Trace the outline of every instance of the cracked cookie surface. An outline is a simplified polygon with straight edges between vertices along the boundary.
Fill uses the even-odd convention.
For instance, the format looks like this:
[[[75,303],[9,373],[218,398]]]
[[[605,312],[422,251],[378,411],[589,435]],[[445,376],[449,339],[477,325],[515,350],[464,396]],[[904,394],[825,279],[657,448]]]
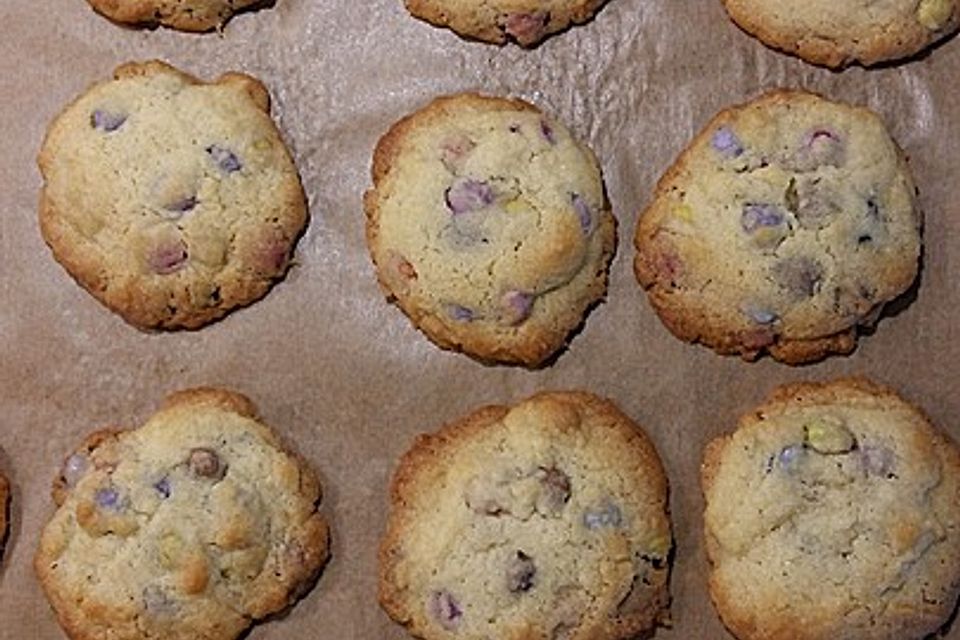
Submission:
[[[525,47],[534,46],[550,35],[573,25],[586,23],[608,0],[485,0],[405,0],[405,5],[410,13],[437,26],[447,27],[462,36],[496,44],[513,42]]]
[[[723,0],[728,13],[739,26],[768,45],[798,56],[811,63],[837,68],[856,63],[867,65],[904,58],[915,54],[955,32],[960,24],[960,0]]]
[[[116,69],[114,79],[94,86],[68,106],[50,126],[38,160],[45,182],[40,203],[40,228],[55,257],[78,282],[105,305],[139,328],[197,328],[263,296],[288,267],[293,246],[307,220],[305,199],[293,161],[269,115],[269,95],[260,82],[246,75],[230,73],[209,84],[200,81],[161,62],[129,63]]]
[[[429,338],[442,347],[463,351],[480,360],[537,366],[558,351],[606,289],[607,269],[614,249],[616,224],[605,197],[600,171],[592,152],[573,138],[565,127],[524,101],[466,94],[440,98],[394,125],[378,144],[373,161],[373,189],[365,194],[367,241],[382,288]]]
[[[52,490],[58,509],[44,529],[34,561],[37,574],[62,626],[73,640],[206,639],[235,639],[255,621],[282,610],[311,587],[328,555],[328,528],[318,510],[320,483],[303,461],[283,448],[274,433],[257,418],[255,406],[244,396],[217,389],[193,389],[170,395],[162,409],[136,430],[95,432],[66,460]]]
[[[890,390],[859,378],[822,384],[794,384],[777,389],[767,401],[741,419],[736,432],[713,441],[706,449],[702,473],[704,495],[706,548],[711,563],[710,594],[726,626],[741,640],[904,640],[927,637],[946,623],[957,601],[960,577],[960,451],[949,438],[933,427],[924,415]]]
[[[655,449],[642,430],[608,401],[580,392],[541,393],[512,407],[487,406],[433,434],[419,436],[400,462],[391,486],[391,512],[380,550],[380,602],[391,617],[425,640],[457,639],[546,640],[616,640],[630,638],[668,620],[668,572],[672,538],[666,509],[667,482]]]
[[[220,28],[237,12],[263,3],[263,0],[87,0],[94,10],[113,21],[130,25],[151,27],[160,25],[184,31],[199,32]]]
[[[869,110],[837,103],[804,92],[776,91],[717,115],[660,180],[652,204],[642,215],[635,235],[635,273],[662,321],[679,339],[703,343],[719,352],[753,359],[766,352],[781,362],[796,364],[854,350],[859,327],[873,326],[886,303],[905,292],[918,275],[921,217],[914,202],[915,189],[903,156],[878,117]]]

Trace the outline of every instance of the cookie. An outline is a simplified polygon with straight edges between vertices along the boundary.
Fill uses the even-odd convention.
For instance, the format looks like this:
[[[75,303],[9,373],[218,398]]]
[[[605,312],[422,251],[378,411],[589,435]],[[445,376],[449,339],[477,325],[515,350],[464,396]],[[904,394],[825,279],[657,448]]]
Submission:
[[[2,557],[8,534],[9,523],[8,518],[10,499],[10,487],[9,482],[5,476],[0,472],[0,559]]]
[[[293,161],[269,115],[269,96],[262,83],[248,76],[231,72],[207,84],[158,61],[125,64],[115,71],[113,80],[95,85],[67,107],[49,127],[38,161],[45,182],[40,201],[40,228],[55,257],[78,282],[105,305],[139,328],[197,328],[263,296],[288,268],[293,247],[307,220],[305,199]]]
[[[484,2],[477,2],[470,0],[405,0],[406,7],[412,15],[437,26],[449,28],[461,36],[491,43],[500,44],[514,42],[524,47],[532,47],[550,35],[571,26],[588,22],[607,0],[495,0]]]
[[[952,614],[960,588],[960,450],[947,436],[933,427],[924,415],[893,392],[860,378],[820,384],[794,384],[778,389],[759,407],[742,418],[736,431],[707,445],[702,472],[705,508],[706,548],[711,565],[710,594],[723,621],[739,640],[919,640],[940,629]]]
[[[420,435],[401,461],[392,481],[390,517],[380,550],[380,602],[389,615],[417,637],[432,640],[454,639],[605,640],[630,638],[668,620],[668,572],[672,540],[667,511],[667,481],[655,449],[643,431],[610,402],[582,392],[542,393],[511,407],[489,405],[431,435]]]
[[[960,0],[845,0],[838,2],[834,0],[723,0],[727,12],[740,27],[769,46],[798,56],[811,63],[837,68],[856,63],[867,65],[904,58],[915,54],[956,32],[960,21]]]
[[[276,435],[258,419],[255,406],[245,396],[219,389],[201,388],[176,393],[141,427],[129,431],[106,430],[93,433],[65,462],[52,492],[58,508],[42,532],[34,563],[39,580],[65,631],[74,640],[122,640],[203,638],[209,640],[238,638],[253,622],[287,608],[311,587],[328,555],[328,528],[318,509],[320,483],[305,462],[283,448]]]
[[[877,115],[867,109],[834,102],[805,92],[774,91],[749,103],[723,111],[710,122],[660,180],[652,203],[643,215],[636,232],[635,273],[662,321],[678,338],[707,345],[719,352],[754,359],[766,351],[779,361],[794,364],[814,361],[834,353],[848,353],[856,347],[858,328],[873,326],[885,304],[907,291],[917,276],[921,244],[921,217],[915,203],[915,189],[903,156]]]
[[[368,246],[383,290],[433,342],[444,348],[462,351],[482,361],[540,365],[563,346],[571,332],[580,325],[588,309],[605,295],[608,266],[615,246],[616,224],[606,200],[600,170],[591,151],[575,140],[564,126],[524,101],[468,94],[440,98],[394,125],[378,143],[373,160],[373,188],[365,194]]]
[[[220,28],[236,13],[242,10],[264,4],[264,0],[87,0],[93,9],[102,15],[116,22],[136,26],[155,27],[160,25],[184,31],[199,32]]]

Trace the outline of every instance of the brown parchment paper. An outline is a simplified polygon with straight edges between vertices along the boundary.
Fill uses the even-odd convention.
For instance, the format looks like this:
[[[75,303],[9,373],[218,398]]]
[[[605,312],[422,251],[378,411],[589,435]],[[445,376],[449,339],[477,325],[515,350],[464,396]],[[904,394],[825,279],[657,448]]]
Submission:
[[[727,638],[706,596],[698,470],[702,446],[781,382],[863,373],[895,386],[959,439],[960,289],[954,284],[960,258],[960,206],[954,193],[960,178],[960,39],[956,38],[917,60],[884,68],[833,73],[766,49],[728,21],[718,0],[612,0],[594,22],[561,35],[532,51],[467,42],[408,16],[400,0],[277,0],[275,8],[238,16],[220,36],[123,29],[94,14],[83,0],[0,0],[0,195],[0,466],[14,482],[13,525],[0,575],[0,638],[63,638],[32,574],[31,561],[39,531],[52,509],[48,487],[64,455],[90,430],[107,424],[138,425],[170,390],[201,384],[225,385],[250,395],[265,416],[320,472],[326,490],[324,509],[333,524],[333,558],[315,589],[286,616],[255,628],[251,639],[400,639],[408,636],[381,612],[376,601],[376,546],[385,522],[386,488],[393,466],[415,436],[486,403],[511,402],[542,389],[583,388],[612,398],[651,433],[668,469],[677,549],[672,582],[674,627],[657,633],[663,639]],[[881,113],[910,157],[926,215],[924,268],[917,298],[880,324],[853,355],[798,369],[765,360],[750,364],[674,340],[655,317],[631,274],[632,238],[638,213],[650,198],[656,179],[715,111],[775,86],[805,87],[838,99],[867,104]],[[293,150],[310,202],[312,218],[289,276],[260,302],[200,331],[150,335],[133,330],[82,291],[53,260],[38,231],[35,208],[41,182],[34,160],[47,124],[66,102],[121,63],[157,57],[207,79],[235,69],[259,76],[273,92],[275,117]],[[594,310],[566,353],[544,371],[486,366],[434,347],[379,293],[364,244],[361,202],[375,141],[393,121],[439,94],[469,89],[526,97],[560,117],[598,153],[620,230],[608,301]]]

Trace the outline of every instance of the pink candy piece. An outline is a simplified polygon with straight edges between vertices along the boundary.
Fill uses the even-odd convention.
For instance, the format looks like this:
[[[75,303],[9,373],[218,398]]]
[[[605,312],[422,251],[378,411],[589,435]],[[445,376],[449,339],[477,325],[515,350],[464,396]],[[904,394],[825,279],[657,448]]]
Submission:
[[[533,13],[514,13],[508,15],[505,24],[505,29],[506,33],[516,39],[520,44],[529,44],[539,40],[543,33],[548,21],[548,14],[544,12],[537,12]]]
[[[148,262],[151,270],[160,275],[165,275],[173,273],[179,270],[185,266],[188,256],[186,246],[182,238],[175,241],[161,244],[154,249],[149,255]]]

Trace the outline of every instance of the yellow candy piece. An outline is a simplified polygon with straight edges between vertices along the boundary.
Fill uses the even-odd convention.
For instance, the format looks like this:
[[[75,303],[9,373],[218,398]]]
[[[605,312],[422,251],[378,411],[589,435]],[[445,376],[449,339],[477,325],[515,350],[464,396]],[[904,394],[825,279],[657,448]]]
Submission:
[[[845,453],[853,449],[856,443],[854,436],[840,420],[829,418],[816,418],[804,424],[805,438],[806,443],[814,450],[825,454]]]
[[[674,205],[672,212],[675,217],[685,222],[692,222],[694,217],[694,212],[691,206],[684,203]]]
[[[921,0],[916,13],[918,22],[926,28],[934,31],[939,29],[945,25],[949,20],[952,14],[953,6],[953,0]]]

